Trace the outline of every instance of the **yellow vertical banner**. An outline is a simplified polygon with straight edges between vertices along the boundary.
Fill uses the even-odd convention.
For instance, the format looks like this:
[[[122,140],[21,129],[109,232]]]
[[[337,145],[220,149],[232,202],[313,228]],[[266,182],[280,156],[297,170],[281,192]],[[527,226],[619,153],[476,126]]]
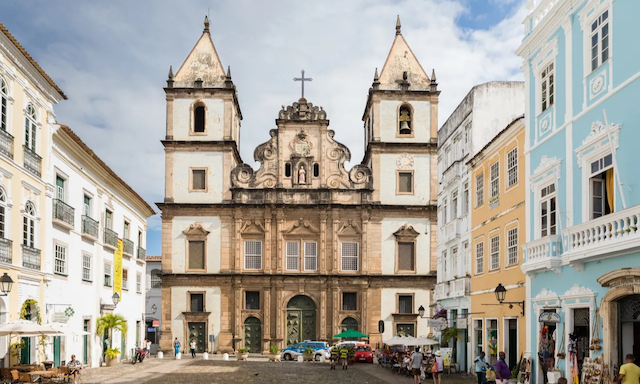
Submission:
[[[117,248],[114,254],[114,283],[113,287],[114,293],[118,293],[122,301],[122,273],[123,251],[123,243],[122,239],[118,239],[117,244]]]

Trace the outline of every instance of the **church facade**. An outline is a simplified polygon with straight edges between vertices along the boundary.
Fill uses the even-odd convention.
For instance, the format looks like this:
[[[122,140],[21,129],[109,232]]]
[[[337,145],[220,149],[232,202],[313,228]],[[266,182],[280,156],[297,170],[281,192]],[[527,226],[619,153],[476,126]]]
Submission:
[[[336,140],[329,126],[328,112],[303,98],[277,111],[276,128],[264,132],[265,142],[254,150],[254,160],[260,163],[258,170],[243,162],[239,150],[242,114],[229,69],[225,71],[217,54],[205,19],[205,31],[177,73],[170,70],[166,90],[167,105],[165,199],[158,205],[162,211],[162,326],[160,350],[170,351],[175,337],[185,346],[194,338],[200,351],[229,351],[244,347],[255,353],[267,352],[272,344],[284,347],[306,340],[339,341],[332,336],[351,328],[369,335],[372,343],[384,341],[396,335],[427,336],[430,332],[426,319],[419,315],[420,308],[429,313],[436,276],[437,131],[438,91],[434,72],[428,77],[401,34],[399,19],[392,46],[381,73],[376,70],[363,115],[366,150],[362,162],[347,170],[344,164],[352,159],[348,148]]]

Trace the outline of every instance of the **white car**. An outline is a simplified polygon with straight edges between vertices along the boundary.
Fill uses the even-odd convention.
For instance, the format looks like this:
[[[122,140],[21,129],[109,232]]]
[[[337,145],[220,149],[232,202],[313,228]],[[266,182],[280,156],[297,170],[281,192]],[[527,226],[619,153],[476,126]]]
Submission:
[[[339,349],[343,347],[341,346],[346,346],[347,348],[351,347],[355,347],[357,345],[363,345],[367,344],[366,342],[358,341],[344,341],[336,344],[332,347],[335,347]]]

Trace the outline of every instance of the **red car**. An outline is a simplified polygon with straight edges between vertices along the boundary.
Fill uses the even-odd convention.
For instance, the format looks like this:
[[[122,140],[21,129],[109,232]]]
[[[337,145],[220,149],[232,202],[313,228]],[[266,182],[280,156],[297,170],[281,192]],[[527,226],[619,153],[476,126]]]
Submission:
[[[363,344],[361,345],[356,345],[355,348],[355,359],[354,357],[355,362],[360,362],[373,363],[374,351],[370,344]]]

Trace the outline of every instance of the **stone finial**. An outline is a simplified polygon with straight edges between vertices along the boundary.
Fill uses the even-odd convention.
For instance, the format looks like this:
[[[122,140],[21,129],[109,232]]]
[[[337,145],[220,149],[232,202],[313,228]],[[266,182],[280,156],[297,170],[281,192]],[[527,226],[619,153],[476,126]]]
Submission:
[[[401,35],[401,23],[399,15],[397,16],[396,29],[396,35]]]
[[[228,68],[226,76],[228,79],[231,79],[231,75],[230,66],[228,66]]]
[[[432,69],[432,73],[430,81],[430,92],[437,92],[437,85],[436,78],[435,69]]]
[[[374,82],[378,82],[379,80],[379,76],[377,66],[375,69],[374,78]]]
[[[435,69],[432,69],[431,82],[435,82],[436,80],[436,78]]]
[[[234,86],[231,77],[231,73],[230,66],[228,66],[228,68],[225,81],[225,86],[229,88],[233,88]]]
[[[210,25],[209,21],[208,16],[205,16],[204,23],[204,29],[203,33],[209,33],[209,29]]]
[[[168,79],[171,80],[173,79],[174,75],[172,70],[172,66],[170,66],[170,69],[168,75]]]

